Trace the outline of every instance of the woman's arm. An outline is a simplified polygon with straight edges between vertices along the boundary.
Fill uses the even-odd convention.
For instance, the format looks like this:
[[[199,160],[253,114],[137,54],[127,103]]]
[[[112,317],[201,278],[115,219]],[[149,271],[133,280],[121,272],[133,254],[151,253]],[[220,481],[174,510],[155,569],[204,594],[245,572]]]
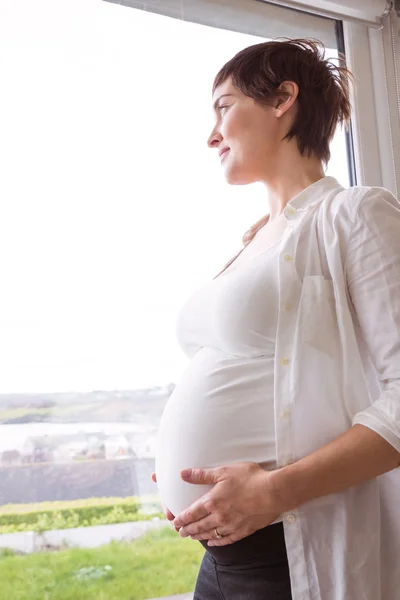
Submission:
[[[317,498],[342,491],[347,488],[365,482],[400,466],[400,455],[396,449],[378,434],[363,425],[356,424],[341,436],[317,451],[293,464],[274,471],[270,475],[269,485],[279,500],[278,504],[283,508],[283,512],[290,511],[307,502]]]

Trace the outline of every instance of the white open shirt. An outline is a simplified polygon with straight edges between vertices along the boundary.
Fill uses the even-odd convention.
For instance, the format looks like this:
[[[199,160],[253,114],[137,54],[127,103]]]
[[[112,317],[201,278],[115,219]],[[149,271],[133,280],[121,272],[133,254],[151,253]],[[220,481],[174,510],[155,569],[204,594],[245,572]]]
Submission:
[[[345,189],[333,178],[326,177],[303,191],[285,207],[285,216],[290,222],[281,243],[279,265],[280,306],[276,344],[274,401],[277,466],[283,466],[308,455],[339,436],[356,423],[369,427],[400,451],[400,205],[390,192],[381,188],[356,187]],[[400,600],[400,516],[397,511],[400,501],[400,469],[396,470],[363,484],[307,503],[283,517],[293,596],[293,600]]]

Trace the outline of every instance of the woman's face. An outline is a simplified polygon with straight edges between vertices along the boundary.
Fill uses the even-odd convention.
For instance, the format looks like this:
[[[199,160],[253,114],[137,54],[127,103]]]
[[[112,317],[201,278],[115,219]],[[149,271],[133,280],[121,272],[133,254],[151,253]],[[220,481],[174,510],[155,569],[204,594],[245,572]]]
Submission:
[[[231,184],[243,185],[259,181],[267,181],[276,161],[279,148],[282,143],[282,139],[287,131],[287,119],[279,118],[287,111],[271,106],[262,105],[244,94],[239,90],[228,79],[214,91],[213,100],[216,119],[215,125],[208,140],[209,147],[218,149],[226,180]]]

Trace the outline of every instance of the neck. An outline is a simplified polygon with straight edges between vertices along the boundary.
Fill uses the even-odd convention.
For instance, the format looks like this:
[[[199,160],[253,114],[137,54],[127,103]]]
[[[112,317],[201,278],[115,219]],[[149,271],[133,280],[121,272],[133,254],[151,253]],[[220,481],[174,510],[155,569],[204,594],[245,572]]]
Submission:
[[[315,157],[302,157],[295,146],[288,144],[284,157],[278,157],[273,166],[273,173],[270,172],[265,178],[263,182],[267,189],[270,208],[270,222],[281,214],[288,202],[298,194],[309,186],[325,176],[324,170],[321,161]]]

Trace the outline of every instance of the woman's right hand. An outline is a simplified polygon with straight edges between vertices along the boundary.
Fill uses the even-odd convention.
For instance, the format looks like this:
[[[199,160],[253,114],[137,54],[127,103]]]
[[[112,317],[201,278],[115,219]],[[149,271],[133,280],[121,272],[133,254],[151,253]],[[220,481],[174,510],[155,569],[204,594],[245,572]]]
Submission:
[[[162,508],[164,513],[166,517],[169,521],[173,521],[175,518],[175,517],[167,507],[162,503],[161,504]],[[151,477],[154,483],[157,483],[157,480],[156,473],[153,473]],[[178,531],[177,528],[176,531]]]

